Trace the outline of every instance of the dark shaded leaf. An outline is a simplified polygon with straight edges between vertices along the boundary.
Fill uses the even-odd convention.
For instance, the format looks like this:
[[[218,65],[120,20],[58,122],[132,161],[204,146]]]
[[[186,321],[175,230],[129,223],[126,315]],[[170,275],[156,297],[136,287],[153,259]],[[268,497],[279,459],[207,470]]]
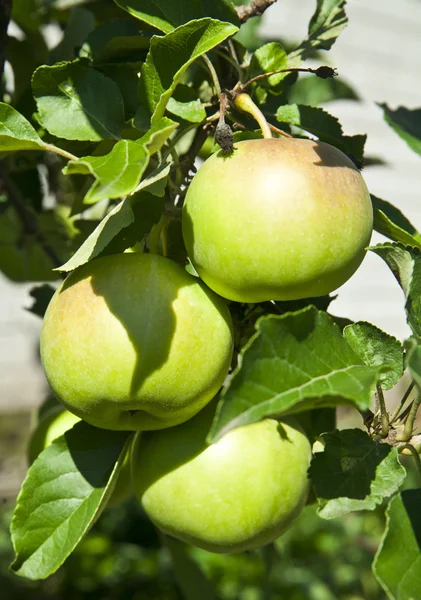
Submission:
[[[383,235],[394,241],[403,243],[403,244],[416,247],[421,248],[421,235],[400,210],[388,202],[381,199],[371,194],[374,212],[374,229]]]
[[[411,110],[404,107],[399,107],[394,111],[389,108],[386,104],[378,104],[383,110],[385,120],[394,130],[409,146],[412,150],[421,155],[421,108]]]
[[[189,548],[181,542],[169,536],[164,536],[165,545],[168,549],[174,566],[174,570],[178,584],[183,593],[184,600],[196,600],[200,597],[201,600],[217,600],[211,583],[205,576],[198,564],[192,558],[189,553]]]
[[[326,111],[321,108],[302,105],[283,105],[278,108],[276,115],[277,120],[281,122],[296,126],[318,137],[319,139],[336,147],[346,154],[355,162],[355,158],[358,162],[362,161],[366,135],[348,136],[343,135],[342,127],[337,118],[331,115]]]
[[[399,462],[397,449],[386,444],[372,440],[368,434],[359,429],[352,429],[325,433],[321,436],[325,445],[324,451],[315,454],[310,466],[309,475],[317,494],[319,506],[318,512],[321,517],[326,519],[335,518],[356,510],[372,510],[386,498],[395,493],[403,481],[406,474],[404,467]]]

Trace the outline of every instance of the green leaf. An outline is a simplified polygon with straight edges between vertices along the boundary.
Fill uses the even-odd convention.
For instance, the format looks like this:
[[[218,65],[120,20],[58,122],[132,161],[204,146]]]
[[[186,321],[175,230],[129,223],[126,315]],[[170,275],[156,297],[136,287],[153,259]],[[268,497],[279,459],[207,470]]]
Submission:
[[[278,42],[271,42],[262,46],[253,54],[247,74],[247,80],[252,78],[262,73],[268,73],[274,71],[283,69],[287,67],[287,56],[284,47]],[[278,85],[290,73],[279,73],[275,75],[272,75],[257,82],[257,85],[264,87],[272,87]]]
[[[419,390],[421,390],[421,347],[416,340],[412,339],[409,342],[407,365],[410,373]]]
[[[44,144],[33,127],[21,114],[8,104],[0,103],[0,152],[23,150],[39,150],[44,148]]]
[[[200,600],[216,600],[215,593],[209,580],[207,579],[197,563],[190,556],[188,547],[180,541],[168,536],[163,536],[166,546],[169,551],[174,567],[174,572],[179,586],[183,594],[184,600],[196,600],[200,597]]]
[[[386,498],[396,492],[406,476],[405,468],[399,462],[398,451],[387,444],[372,440],[367,433],[359,429],[340,430],[321,435],[325,446],[324,451],[315,454],[310,466],[309,475],[317,494],[319,506],[318,511],[319,516],[325,519],[335,518],[356,510],[372,510]]]
[[[209,18],[205,18],[196,21],[192,21],[163,36],[154,36],[151,41],[151,45],[146,61],[142,67],[139,90],[141,105],[151,113],[151,125],[155,124],[163,116],[169,100],[186,69],[198,58],[234,34],[239,29],[231,24],[213,20]]]
[[[239,26],[239,20],[231,0],[151,0],[114,0],[116,4],[141,21],[165,33],[169,33],[175,28],[195,19],[199,19],[202,17],[209,17],[223,21],[228,21]]]
[[[399,209],[388,202],[381,199],[371,194],[374,212],[374,229],[378,232],[392,240],[407,245],[421,248],[421,235]]]
[[[389,108],[386,104],[378,104],[383,109],[384,119],[394,130],[409,146],[412,150],[421,155],[421,109],[415,109],[411,110],[404,107],[400,107],[394,111]]]
[[[166,117],[160,119],[140,138],[139,142],[143,144],[147,149],[150,155],[152,155],[159,151],[170,136],[178,126],[178,123]]]
[[[272,315],[260,318],[256,323],[257,332],[249,341],[242,352],[238,367],[234,372],[228,387],[223,392],[211,433],[212,440],[216,440],[233,428],[250,423],[271,415],[283,416],[311,409],[347,404],[356,406],[361,410],[368,409],[377,379],[377,370],[365,365],[343,337],[339,328],[328,314],[311,306],[302,310],[280,316]]]
[[[384,243],[370,248],[370,250],[379,255],[388,265],[403,290],[406,300],[405,307],[408,324],[415,335],[421,339],[421,252],[419,248],[415,248],[397,243]]]
[[[390,502],[386,514],[387,518],[385,532],[373,564],[373,570],[376,577],[392,600],[415,600],[421,596],[421,489],[407,490],[396,496]]]
[[[85,57],[92,61],[95,65],[100,64],[124,61],[131,62],[141,60],[150,43],[150,36],[144,33],[140,33],[139,28],[135,23],[126,19],[116,19],[103,22],[89,34],[83,44],[80,50],[80,57]]]
[[[320,140],[335,146],[346,154],[360,162],[363,157],[363,152],[366,136],[343,136],[342,127],[337,118],[331,115],[326,111],[321,108],[302,105],[291,104],[280,106],[277,111],[276,117],[279,122],[290,124],[317,136]]]
[[[98,225],[93,232],[85,241],[71,258],[57,270],[66,272],[71,271],[99,255],[109,243],[121,230],[129,225],[134,221],[134,217],[131,205],[130,197],[127,197],[114,207]]]
[[[171,168],[171,164],[161,164],[155,169],[146,177],[142,180],[136,190],[136,192],[143,190],[147,190],[151,194],[161,197],[165,196],[164,195],[168,177]]]
[[[188,122],[199,123],[203,121],[206,117],[206,111],[197,95],[196,91],[191,87],[179,83],[173,95],[169,100],[167,106],[167,110],[171,113]]]
[[[397,339],[381,330],[370,323],[364,322],[358,322],[345,327],[343,334],[348,343],[367,365],[379,369],[379,382],[384,389],[390,389],[399,381],[403,374],[404,367],[403,360],[403,348],[401,343]]]
[[[93,69],[83,65],[79,60],[72,63],[62,63],[52,66],[42,66],[35,71],[32,81],[33,93],[36,101],[41,123],[52,135],[70,140],[78,140],[97,141],[110,138],[119,139],[124,123],[124,108],[122,96],[116,84],[110,79]]]
[[[344,8],[347,0],[317,0],[317,8],[309,24],[308,37],[292,52],[288,55],[288,63],[290,67],[297,67],[317,50],[329,50],[341,32],[346,27],[348,20]]]
[[[119,89],[123,100],[125,112],[125,119],[128,121],[133,118],[139,106],[138,95],[138,83],[139,81],[138,74],[140,67],[139,63],[116,63],[114,64],[105,64],[97,65],[95,68],[108,78],[115,82]],[[122,137],[125,137],[123,129]]]
[[[57,270],[62,271],[71,271],[99,255],[119,253],[141,241],[144,237],[159,220],[163,209],[164,199],[154,195],[145,189],[125,199],[113,208],[85,240],[69,261]]]
[[[134,192],[138,187],[149,161],[150,156],[159,150],[179,124],[165,117],[157,122],[144,136],[137,140],[121,140],[117,142],[109,153],[103,156],[91,156],[83,157],[77,160],[70,161],[62,171],[68,175],[80,174],[85,175],[93,175],[96,180],[83,199],[85,204],[92,204],[107,198],[111,199],[120,198]],[[158,180],[155,179],[149,183],[154,183]],[[141,188],[147,187],[148,183]]]
[[[133,222],[128,226],[120,230],[105,248],[101,255],[119,253],[129,248],[133,247],[137,243],[142,241],[156,223],[160,220],[164,205],[164,198],[155,196],[148,188],[131,195],[131,204],[134,217]]]
[[[95,428],[81,421],[45,449],[29,469],[19,495],[11,526],[12,539],[16,556],[11,568],[16,574],[32,579],[44,579],[57,570],[72,551],[93,523],[105,500],[112,492],[124,457],[125,445],[130,434],[126,432],[109,431]]]
[[[149,162],[149,155],[144,145],[137,141],[125,140],[120,140],[113,148],[111,152],[103,156],[91,156],[83,157],[75,161],[70,161],[63,171],[67,175],[82,174],[92,174],[96,180],[85,196],[84,203],[91,204],[107,198],[113,199],[128,195],[135,190]]]

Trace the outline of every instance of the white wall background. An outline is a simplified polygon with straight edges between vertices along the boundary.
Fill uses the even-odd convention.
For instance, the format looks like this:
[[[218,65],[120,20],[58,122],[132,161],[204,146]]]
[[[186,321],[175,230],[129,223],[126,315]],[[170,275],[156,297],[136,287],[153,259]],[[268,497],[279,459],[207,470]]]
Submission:
[[[376,102],[388,102],[393,109],[401,104],[413,109],[421,106],[421,0],[349,0],[347,11],[350,22],[329,53],[329,63],[337,67],[339,74],[356,89],[363,99],[360,103],[345,101],[329,103],[328,110],[339,118],[347,134],[368,133],[367,149],[367,154],[381,156],[389,164],[385,166],[368,168],[363,172],[371,192],[397,205],[417,225],[421,228],[421,158],[410,150],[406,145],[385,123]],[[39,319],[21,308],[29,305],[28,285],[12,285],[0,274],[0,410],[18,411],[41,402],[45,383],[37,358],[37,340],[40,326]],[[403,296],[387,267],[377,256],[369,254],[358,272],[339,292],[339,297],[332,306],[332,312],[358,320],[368,320],[403,340],[408,333],[403,311]],[[278,36],[298,41],[305,37],[307,24],[316,4],[315,0],[280,0],[264,15],[263,34],[269,38]],[[375,236],[373,241],[379,241],[381,236]]]

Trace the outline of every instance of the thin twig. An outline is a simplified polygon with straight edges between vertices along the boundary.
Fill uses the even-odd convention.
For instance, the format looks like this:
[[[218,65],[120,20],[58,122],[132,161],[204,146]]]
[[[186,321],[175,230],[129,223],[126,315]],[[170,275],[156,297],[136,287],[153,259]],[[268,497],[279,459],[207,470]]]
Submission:
[[[202,57],[211,75],[213,82],[215,94],[219,100],[221,94],[221,88],[218,76],[214,67],[211,61],[205,53]]]
[[[269,127],[272,131],[281,135],[287,138],[292,138],[293,136],[280,129],[268,122]]]
[[[265,11],[269,7],[277,1],[275,0],[254,0],[249,4],[236,7],[236,11],[241,23],[245,23],[249,19],[254,16],[261,16]]]
[[[380,409],[381,421],[381,436],[385,438],[388,434],[389,428],[389,418],[387,413],[383,391],[380,384],[377,384],[377,388],[378,400]]]
[[[421,403],[421,394],[418,394],[416,398],[413,401],[407,417],[405,423],[404,430],[397,438],[398,441],[408,441],[412,436],[414,424],[418,409]]]
[[[274,71],[270,72],[262,73],[252,78],[240,86],[242,90],[246,89],[250,85],[258,81],[269,77],[277,74],[288,73],[301,72],[314,74],[324,79],[333,77],[337,75],[336,69],[330,67],[322,66],[317,69],[307,68],[287,68]],[[331,74],[321,76],[319,73],[323,70],[321,69],[327,70]]]
[[[401,400],[398,406],[393,413],[390,420],[390,423],[393,423],[395,421],[403,407],[406,401],[410,395],[415,385],[414,381],[412,381],[409,386]]]
[[[63,149],[51,144],[45,143],[43,144],[45,151],[49,151],[62,156],[70,160],[78,160],[78,157]]]

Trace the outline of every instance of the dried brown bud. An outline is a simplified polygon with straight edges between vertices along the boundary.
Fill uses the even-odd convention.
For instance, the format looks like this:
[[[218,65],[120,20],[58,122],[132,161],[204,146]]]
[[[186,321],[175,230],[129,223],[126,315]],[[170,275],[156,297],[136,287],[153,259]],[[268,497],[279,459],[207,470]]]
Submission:
[[[317,75],[316,76],[321,78],[324,79],[332,78],[338,75],[335,68],[334,68],[327,66],[321,66],[318,68],[313,72]]]
[[[219,120],[215,130],[215,140],[220,146],[223,154],[230,154],[234,151],[233,142],[233,132],[229,125],[225,123],[223,118]]]

